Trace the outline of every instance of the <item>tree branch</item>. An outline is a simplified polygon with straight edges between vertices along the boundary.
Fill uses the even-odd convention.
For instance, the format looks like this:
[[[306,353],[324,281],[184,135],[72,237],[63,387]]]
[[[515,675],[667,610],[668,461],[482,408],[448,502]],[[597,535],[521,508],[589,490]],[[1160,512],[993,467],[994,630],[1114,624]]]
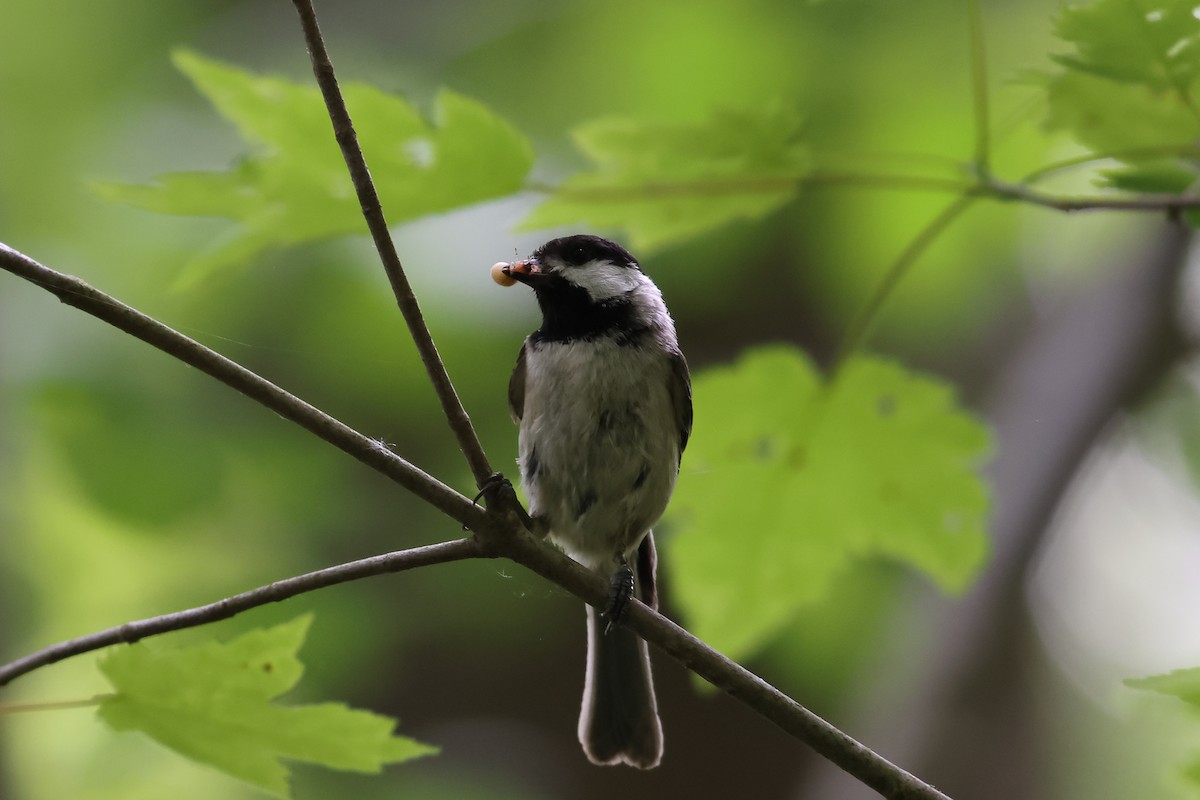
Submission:
[[[1149,193],[1138,195],[1105,197],[1071,196],[1056,195],[1039,191],[1026,185],[1009,183],[990,177],[981,183],[978,191],[981,195],[1000,200],[1017,201],[1065,212],[1100,210],[1112,210],[1155,212],[1170,212],[1200,207],[1200,195]]]
[[[312,3],[308,0],[293,0],[301,21],[315,76],[325,101],[336,138],[346,163],[371,235],[399,307],[434,387],[446,417],[479,487],[493,472],[472,425],[445,368],[404,271],[390,234],[378,195],[357,139],[353,124],[340,91],[330,58],[321,35]]]
[[[886,798],[910,800],[950,800],[947,796],[884,758],[832,725],[739,664],[733,661],[667,618],[634,599],[622,619],[622,623],[690,670],[771,722]],[[605,608],[610,590],[608,582],[558,551],[546,546],[522,530],[520,535],[506,539],[500,548],[500,553],[599,608]]]
[[[190,628],[229,618],[248,609],[284,600],[318,589],[367,577],[482,556],[483,550],[475,539],[460,539],[447,542],[374,556],[278,581],[205,605],[177,612],[131,622],[91,634],[57,643],[0,667],[0,686],[36,669],[84,653],[121,643],[131,643],[153,635]]]
[[[1200,149],[1194,144],[1185,144],[1116,149],[1107,151],[1094,151],[1086,154],[1048,163],[1024,175],[1019,183],[1023,185],[1030,185],[1054,174],[1107,161],[1118,160],[1143,159],[1151,157],[1174,157],[1192,159],[1200,157]]]
[[[0,667],[0,685],[44,665],[99,648],[222,619],[254,607],[335,584],[379,574],[472,557],[508,557],[594,606],[603,607],[608,598],[609,582],[526,532],[513,514],[497,509],[486,511],[380,445],[232,361],[75,278],[50,269],[0,243],[0,267],[46,289],[63,301],[111,324],[197,368],[291,420],[403,486],[476,533],[475,537],[361,560],[271,584],[202,607],[135,622],[57,644]],[[634,600],[623,622],[652,644],[883,795],[894,800],[949,800],[944,794],[897,767],[656,612]]]
[[[474,537],[369,558],[286,579],[200,607],[138,621],[56,644],[0,667],[0,685],[47,664],[112,645],[227,618],[248,609],[317,589],[374,575],[469,558],[504,555],[596,606],[607,602],[608,582],[525,532],[509,518],[479,509],[468,499],[381,445],[228,359],[71,276],[56,272],[0,243],[0,266],[50,291],[66,304],[77,307],[193,366],[259,402],[397,482],[478,534]],[[945,795],[892,764],[656,612],[634,600],[624,623],[657,647],[888,798],[948,800]],[[369,229],[400,308],[453,431],[479,486],[493,471],[445,369],[405,275],[324,44],[310,0],[295,0],[316,76]],[[978,196],[1025,202],[1065,211],[1096,209],[1160,211],[1200,207],[1200,196],[1148,195],[1130,198],[1063,198],[981,176],[976,183],[943,182],[964,194],[918,238],[892,269],[896,280],[926,243]],[[936,179],[883,176],[879,182],[921,184],[923,188],[940,188]],[[818,176],[784,180],[795,184],[822,179]],[[705,191],[724,191],[726,187],[705,185]],[[763,185],[758,189],[778,191],[778,186]],[[980,149],[986,153],[986,138],[980,138]]]
[[[66,304],[80,309],[191,365],[302,427],[386,476],[471,530],[484,519],[483,511],[465,497],[392,452],[385,445],[362,434],[231,360],[91,286],[78,278],[55,271],[0,242],[0,267],[46,289]]]
[[[1004,181],[985,173],[973,178],[953,178],[934,176],[818,169],[804,175],[782,175],[758,177],[724,178],[579,188],[532,182],[525,186],[528,190],[580,200],[596,202],[614,202],[681,197],[720,196],[754,193],[777,193],[812,186],[853,186],[886,190],[944,192],[1008,202],[1020,202],[1064,212],[1099,211],[1171,212],[1200,208],[1200,194],[1147,193],[1105,196],[1101,195],[1061,195],[1037,190],[1028,184],[1052,172],[1091,162],[1100,157],[1090,156],[1084,159],[1057,163],[1032,173],[1019,183]],[[977,168],[962,163],[964,175]]]

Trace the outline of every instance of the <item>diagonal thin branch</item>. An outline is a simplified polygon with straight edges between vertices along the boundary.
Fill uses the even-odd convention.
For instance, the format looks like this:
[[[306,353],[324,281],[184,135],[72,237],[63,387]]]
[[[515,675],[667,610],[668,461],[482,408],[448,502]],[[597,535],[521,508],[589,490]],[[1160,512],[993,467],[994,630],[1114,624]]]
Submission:
[[[1014,184],[990,177],[978,190],[980,194],[997,200],[1021,202],[1064,212],[1093,211],[1119,211],[1174,212],[1200,207],[1200,195],[1191,194],[1144,193],[1133,195],[1122,195],[1107,197],[1068,196],[1045,193],[1023,184]]]
[[[369,557],[282,580],[198,607],[132,622],[51,645],[0,667],[0,686],[43,666],[59,662],[73,656],[121,643],[132,643],[150,636],[197,626],[229,618],[248,609],[280,601],[321,588],[376,575],[399,572],[420,567],[484,556],[479,543],[473,539],[460,539],[447,542]]]
[[[991,154],[989,108],[985,42],[982,17],[979,0],[968,0],[968,19],[970,38],[972,91],[975,143],[974,159],[976,168],[982,176],[990,173],[990,158]]]
[[[1194,142],[1185,144],[1152,146],[1096,151],[1048,163],[1028,173],[1021,178],[1019,183],[1027,186],[1058,173],[1073,169],[1097,164],[1104,161],[1121,160],[1161,156],[1170,156],[1191,159],[1200,158],[1200,150]]]
[[[883,306],[916,261],[937,238],[974,203],[976,196],[970,192],[962,195],[945,208],[920,231],[891,265],[865,305],[853,317],[840,343],[833,362],[834,373],[840,370],[845,363],[865,342]]]
[[[345,160],[371,235],[398,304],[437,394],[446,417],[479,487],[493,472],[472,425],[445,368],[404,271],[390,234],[378,195],[357,139],[353,124],[340,91],[330,58],[319,29],[311,0],[293,0],[302,24],[316,79],[326,103],[335,136]]]
[[[192,365],[272,409],[407,488],[477,533],[475,537],[366,559],[285,580],[201,607],[138,621],[54,645],[0,667],[0,683],[71,656],[163,632],[199,625],[322,587],[373,575],[472,557],[508,557],[587,602],[601,607],[608,601],[608,582],[530,534],[510,512],[482,509],[370,439],[238,365],[74,277],[57,272],[0,243],[0,268],[18,275],[56,295],[63,302],[83,310]],[[883,758],[678,626],[634,600],[623,623],[688,668],[891,800],[949,800],[946,796]]]
[[[672,621],[646,606],[634,598],[622,619],[622,623],[690,670],[773,723],[884,797],[894,800],[950,800],[947,796],[884,758],[800,704],[736,662],[725,656]],[[609,583],[558,551],[544,545],[522,529],[518,535],[505,539],[500,553],[599,608],[605,608],[609,595]]]
[[[1200,193],[1131,193],[1104,195],[1065,195],[1040,191],[1029,184],[1052,172],[1111,157],[1093,155],[1057,163],[1029,174],[1019,183],[1004,181],[967,164],[962,165],[964,173],[975,171],[978,177],[960,179],[916,174],[878,173],[855,171],[815,170],[809,174],[746,178],[723,178],[580,188],[534,182],[526,185],[527,190],[597,203],[685,197],[725,196],[752,193],[775,193],[809,187],[857,187],[887,190],[942,192],[1008,202],[1020,202],[1064,212],[1093,211],[1124,211],[1164,213],[1200,208]]]
[[[369,438],[233,361],[91,286],[80,279],[51,269],[0,242],[0,267],[44,288],[65,303],[93,315],[204,372],[304,428],[393,480],[444,513],[471,529],[482,522],[484,515],[470,500],[389,450],[384,444]]]

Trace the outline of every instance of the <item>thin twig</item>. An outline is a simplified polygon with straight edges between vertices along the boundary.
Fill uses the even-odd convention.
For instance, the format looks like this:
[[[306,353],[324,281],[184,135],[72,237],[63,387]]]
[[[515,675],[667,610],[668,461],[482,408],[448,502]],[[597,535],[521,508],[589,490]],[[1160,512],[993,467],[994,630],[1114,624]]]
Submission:
[[[807,186],[847,186],[872,188],[889,190],[926,191],[935,191],[959,193],[971,190],[975,182],[966,178],[951,178],[936,176],[926,176],[829,170],[825,169],[816,169],[803,179],[802,183]]]
[[[968,16],[970,36],[972,91],[975,141],[975,165],[980,175],[988,175],[990,171],[990,131],[988,91],[985,42],[981,10],[979,0],[968,0]]]
[[[92,314],[190,364],[260,402],[393,479],[463,524],[491,532],[495,521],[468,500],[378,444],[222,356],[70,276],[57,273],[0,244],[0,266],[47,289],[68,304]],[[0,685],[39,667],[79,653],[232,616],[243,610],[319,588],[376,574],[485,555],[504,554],[595,605],[607,601],[607,583],[602,579],[514,526],[487,551],[478,539],[466,539],[367,559],[291,578],[201,607],[130,623],[49,647],[0,668]],[[627,625],[701,676],[772,721],[886,797],[946,799],[945,795],[882,758],[677,626],[635,601],[627,615]],[[311,1],[293,0],[301,19],[316,75],[368,224],[393,290],[452,428],[479,485],[493,473],[449,379],[403,271],[318,28]],[[980,195],[1027,201],[1068,211],[1091,207],[1147,210],[1200,205],[1200,198],[1176,198],[1157,208],[1105,199],[1102,203],[1063,202],[1025,189],[988,182],[960,197],[916,238],[893,266],[854,336],[848,339],[851,351],[865,334],[879,306],[921,251]]]
[[[529,190],[574,199],[598,202],[616,202],[675,197],[720,196],[754,193],[775,193],[810,186],[853,186],[890,190],[910,190],[944,192],[1003,201],[1017,201],[1065,212],[1092,211],[1128,211],[1160,213],[1200,207],[1200,194],[1150,194],[1105,196],[1085,195],[1060,195],[1037,190],[1028,185],[1029,178],[1019,183],[1010,183],[989,175],[960,179],[932,176],[824,170],[816,170],[804,176],[778,176],[755,178],[737,178],[671,182],[657,182],[624,186],[600,186],[581,188],[534,182],[526,185]],[[1071,164],[1064,163],[1055,167],[1065,168]],[[969,171],[969,165],[963,164],[964,172]],[[1033,178],[1041,177],[1041,173],[1032,173]]]
[[[618,186],[600,186],[580,187],[557,185],[540,182],[526,183],[526,190],[582,201],[611,202],[677,197],[722,196],[742,194],[787,192],[806,186],[865,186],[870,188],[960,192],[968,190],[976,184],[971,180],[940,177],[821,169],[802,175],[788,175],[722,178],[669,182],[655,182]]]
[[[374,556],[278,581],[202,606],[132,622],[51,645],[0,667],[0,686],[41,667],[84,653],[121,643],[131,643],[153,635],[194,627],[229,618],[248,609],[287,599],[325,587],[377,575],[484,556],[481,547],[475,539],[460,539],[447,542]]]
[[[1105,161],[1123,161],[1159,157],[1200,158],[1200,149],[1194,144],[1185,144],[1116,149],[1107,151],[1092,152],[1046,164],[1028,173],[1020,179],[1019,184],[1028,185],[1060,172]]]
[[[882,307],[916,260],[950,224],[958,218],[978,198],[971,193],[961,196],[948,206],[923,228],[891,265],[865,305],[852,319],[840,344],[832,367],[835,373],[844,365],[845,361],[862,346]]]
[[[1008,183],[990,177],[979,190],[981,194],[998,200],[1017,201],[1065,212],[1112,210],[1152,212],[1166,212],[1200,207],[1200,194],[1143,194],[1132,196],[1103,197],[1065,196],[1044,193],[1025,185]]]
[[[301,21],[315,77],[325,101],[336,138],[346,163],[371,235],[398,304],[437,394],[445,415],[477,483],[480,488],[493,473],[478,437],[448,375],[404,271],[390,234],[378,195],[363,155],[348,111],[340,91],[331,61],[319,29],[314,8],[310,0],[293,0]]]
[[[922,230],[889,268],[865,305],[850,322],[833,362],[834,374],[863,345],[883,306],[918,258],[943,231],[979,198],[1022,202],[1065,212],[1101,210],[1148,211],[1162,212],[1200,207],[1200,195],[1145,195],[1136,197],[1088,198],[1058,196],[1044,193],[1025,185],[1008,183],[981,172],[979,183],[948,206]]]
[[[366,437],[354,431],[233,362],[72,277],[53,271],[0,243],[0,266],[58,296],[62,301],[83,310],[192,365],[272,409],[401,484],[477,533],[476,537],[366,559],[285,580],[197,608],[138,621],[56,644],[0,667],[0,685],[47,664],[108,646],[222,619],[248,609],[324,587],[373,575],[473,557],[506,557],[526,567],[587,602],[600,606],[607,602],[609,582],[529,534],[514,517],[483,510]],[[896,766],[815,715],[756,676],[637,601],[627,612],[627,624],[645,639],[891,800],[947,800],[946,796]]]
[[[369,438],[233,361],[91,286],[78,278],[55,271],[0,242],[0,267],[49,291],[66,304],[80,309],[193,366],[311,432],[388,477],[452,518],[472,529],[483,521],[483,513],[470,500],[395,454],[380,442]]]
[[[852,319],[834,357],[832,372],[835,377],[847,359],[862,346],[883,306],[920,255],[973,202],[975,193],[985,192],[990,178],[990,125],[985,46],[981,12],[978,0],[968,0],[968,16],[970,36],[972,90],[975,142],[973,181],[907,176],[856,174],[825,177],[841,177],[829,183],[852,183],[880,188],[900,188],[956,191],[961,196],[922,230],[890,267],[866,304]],[[827,392],[832,386],[833,380],[824,384]],[[808,424],[815,424],[815,416]]]

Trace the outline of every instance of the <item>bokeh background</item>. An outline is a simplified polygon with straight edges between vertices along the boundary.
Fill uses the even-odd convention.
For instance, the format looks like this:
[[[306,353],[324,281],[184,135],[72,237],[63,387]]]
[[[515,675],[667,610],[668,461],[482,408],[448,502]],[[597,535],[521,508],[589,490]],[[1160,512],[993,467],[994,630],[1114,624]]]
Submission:
[[[1200,418],[1189,347],[1197,316],[1187,234],[1150,215],[1077,215],[996,202],[971,209],[921,260],[884,312],[870,348],[951,380],[994,431],[992,560],[966,596],[942,597],[922,578],[886,562],[863,561],[748,665],[811,708],[956,798],[1107,798],[1188,796],[1177,770],[1200,749],[1200,731],[1178,703],[1125,689],[1122,679],[1198,664]],[[466,492],[471,485],[366,238],[277,252],[183,292],[172,287],[187,256],[227,229],[223,221],[160,216],[99,200],[89,181],[143,181],[165,171],[227,168],[246,148],[168,60],[179,45],[252,69],[308,81],[310,67],[290,3],[5,0],[0,18],[0,240],[114,294],[297,393]],[[191,605],[332,563],[461,535],[454,526],[365,468],[229,390],[11,276],[0,275],[0,659],[9,660],[52,641]],[[947,0],[761,0],[376,2],[345,0],[317,5],[338,73],[427,104],[441,85],[480,99],[534,140],[538,181],[554,182],[582,165],[568,138],[572,126],[609,114],[696,121],[715,108],[792,101],[807,114],[812,145],[832,165],[868,171],[969,159],[973,148],[969,39],[964,4]],[[513,565],[475,561],[344,585],[174,638],[183,643],[316,612],[299,700],[335,698],[400,717],[402,732],[443,747],[443,755],[367,777],[296,768],[295,797],[520,799],[646,797],[860,798],[871,794],[729,699],[701,689],[676,663],[654,656],[668,753],[654,773],[590,767],[574,740],[584,645],[583,613],[574,599]],[[827,363],[848,321],[907,242],[949,201],[940,194],[815,185],[783,210],[642,259],[668,298],[693,370],[725,362],[756,342],[793,341]],[[486,268],[563,231],[512,233],[540,195],[534,192],[394,228],[395,238],[443,355],[492,461],[510,470],[516,442],[504,390],[521,338],[538,323],[533,300],[490,283]],[[0,716],[0,796],[22,800],[253,797],[258,793],[134,734],[112,734],[87,709]],[[1043,129],[1040,91],[1022,76],[1051,65],[1053,1],[983,3],[997,171],[1011,178],[1081,150]],[[1,702],[77,699],[107,690],[90,654],[38,672],[3,690]],[[1059,181],[1061,191],[1088,190],[1086,175]]]

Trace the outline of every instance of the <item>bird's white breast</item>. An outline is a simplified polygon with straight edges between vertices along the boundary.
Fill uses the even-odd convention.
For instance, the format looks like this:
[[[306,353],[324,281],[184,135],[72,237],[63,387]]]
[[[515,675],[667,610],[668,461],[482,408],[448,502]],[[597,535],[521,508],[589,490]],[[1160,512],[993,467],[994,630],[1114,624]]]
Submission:
[[[628,556],[664,511],[678,471],[679,432],[667,383],[669,371],[664,350],[654,346],[622,346],[605,337],[590,341],[542,342],[529,346],[526,356],[525,398],[519,445],[523,480],[533,513],[543,515],[549,523],[552,538],[579,562],[597,569],[609,569],[620,556]]]

